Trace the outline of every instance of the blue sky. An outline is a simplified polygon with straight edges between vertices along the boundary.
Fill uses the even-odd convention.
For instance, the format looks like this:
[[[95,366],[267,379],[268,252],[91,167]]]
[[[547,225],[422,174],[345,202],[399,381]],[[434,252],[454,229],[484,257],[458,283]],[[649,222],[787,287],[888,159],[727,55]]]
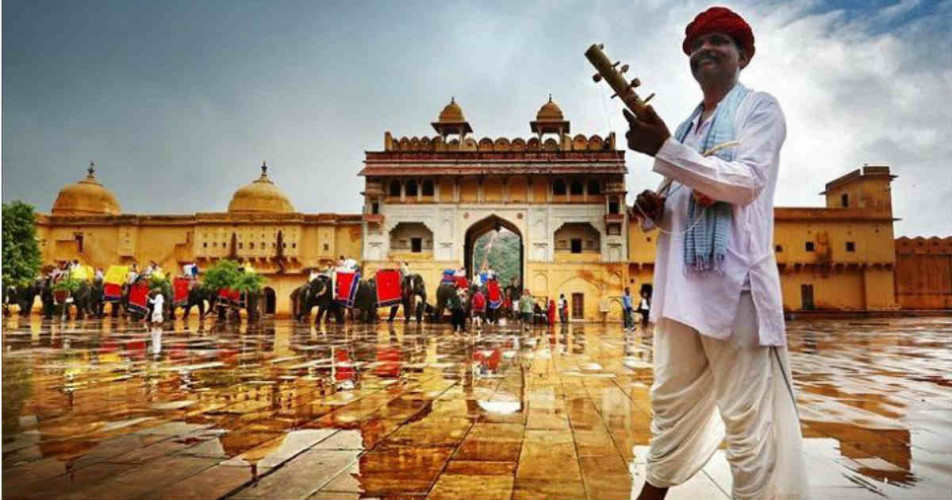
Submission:
[[[89,160],[96,161],[99,179],[115,192],[126,213],[184,213],[225,210],[233,190],[255,178],[262,159],[267,159],[274,179],[302,212],[359,212],[363,151],[381,149],[386,129],[398,136],[433,135],[429,124],[454,95],[479,136],[529,137],[529,122],[551,92],[572,124],[573,132],[624,134],[624,120],[606,88],[591,83],[591,70],[581,53],[594,41],[604,42],[609,55],[629,63],[647,91],[658,93],[655,106],[672,127],[687,114],[700,97],[679,47],[684,27],[708,2],[450,2],[8,1],[2,10],[2,200],[21,198],[47,212],[59,188],[82,177]],[[787,116],[788,130],[777,193],[777,205],[819,205],[822,184],[865,163],[891,165],[899,176],[893,190],[898,235],[952,235],[946,200],[952,198],[947,159],[952,156],[952,41],[952,2],[892,1],[802,2],[727,2],[753,24],[759,52],[741,78],[750,86],[776,94]],[[629,152],[629,190],[633,193],[658,184],[647,158]]]

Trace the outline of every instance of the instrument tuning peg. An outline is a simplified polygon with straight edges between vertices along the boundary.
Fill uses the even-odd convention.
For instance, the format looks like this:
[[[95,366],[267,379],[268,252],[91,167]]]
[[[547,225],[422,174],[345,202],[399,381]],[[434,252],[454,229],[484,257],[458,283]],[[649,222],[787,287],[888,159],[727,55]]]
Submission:
[[[604,44],[598,44],[598,48],[601,50],[605,49],[604,48]]]
[[[630,84],[630,88],[636,88],[641,85],[640,79],[636,77],[636,78],[633,79]]]
[[[655,98],[655,93],[651,93],[643,102],[645,104],[647,104],[654,96]]]
[[[620,63],[620,61],[617,61],[612,64],[613,69],[614,68],[617,67]]]
[[[602,79],[602,75],[598,73],[597,73],[595,74],[592,77],[595,83],[600,82]]]
[[[629,68],[629,66],[630,65],[626,64],[622,66],[620,71],[623,74],[627,72]]]

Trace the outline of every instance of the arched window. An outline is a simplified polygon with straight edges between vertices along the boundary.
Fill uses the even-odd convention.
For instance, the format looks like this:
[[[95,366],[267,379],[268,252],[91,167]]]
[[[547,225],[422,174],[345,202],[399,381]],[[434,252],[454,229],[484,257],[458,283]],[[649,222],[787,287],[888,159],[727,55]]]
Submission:
[[[406,189],[406,196],[411,197],[416,197],[418,189],[417,188],[417,183],[413,180],[409,180],[406,184],[405,191]]]
[[[582,182],[576,180],[571,182],[570,187],[570,194],[574,196],[581,196],[583,193],[583,186]]]
[[[392,180],[389,185],[389,196],[394,197],[399,197],[401,193],[401,189],[400,182],[396,180]]]
[[[556,179],[553,185],[553,194],[557,196],[564,196],[566,193],[566,187],[565,182],[561,179]]]
[[[422,196],[434,196],[434,184],[432,180],[427,179],[423,181],[422,188]]]
[[[598,180],[592,179],[594,180],[589,180],[588,185],[588,195],[597,195],[601,194],[600,183]]]

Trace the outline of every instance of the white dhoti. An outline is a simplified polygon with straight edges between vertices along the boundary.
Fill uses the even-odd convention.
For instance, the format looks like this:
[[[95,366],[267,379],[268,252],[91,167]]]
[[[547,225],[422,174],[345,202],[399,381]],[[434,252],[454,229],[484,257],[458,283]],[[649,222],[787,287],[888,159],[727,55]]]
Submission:
[[[802,437],[794,398],[786,348],[759,346],[756,311],[749,292],[743,292],[731,336],[724,341],[704,336],[688,326],[666,319],[659,321],[654,333],[654,383],[651,389],[652,435],[647,463],[647,481],[657,487],[671,487],[685,482],[701,469],[715,452],[726,433],[727,449],[726,456],[731,468],[733,479],[732,497],[736,499],[807,499],[808,488],[802,451]]]

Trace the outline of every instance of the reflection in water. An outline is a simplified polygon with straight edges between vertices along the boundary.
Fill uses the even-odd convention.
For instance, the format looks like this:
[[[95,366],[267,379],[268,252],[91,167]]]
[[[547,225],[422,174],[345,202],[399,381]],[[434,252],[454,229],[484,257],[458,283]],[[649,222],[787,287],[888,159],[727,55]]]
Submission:
[[[3,438],[4,496],[188,496],[191,487],[206,496],[274,497],[297,488],[322,488],[329,496],[466,496],[473,491],[497,491],[500,496],[627,497],[640,486],[645,448],[650,438],[651,331],[625,332],[617,325],[567,324],[525,332],[516,327],[489,327],[480,335],[454,335],[446,325],[387,324],[301,325],[283,320],[236,328],[203,321],[176,322],[164,331],[115,319],[63,322],[10,318],[3,331]],[[949,348],[952,320],[919,318],[898,320],[793,322],[789,326],[790,350],[813,485],[818,498],[827,487],[850,494],[910,498],[948,490],[952,400]],[[730,489],[730,476],[722,455],[717,455],[695,486],[714,497]],[[169,472],[159,475],[147,472],[159,466]]]

